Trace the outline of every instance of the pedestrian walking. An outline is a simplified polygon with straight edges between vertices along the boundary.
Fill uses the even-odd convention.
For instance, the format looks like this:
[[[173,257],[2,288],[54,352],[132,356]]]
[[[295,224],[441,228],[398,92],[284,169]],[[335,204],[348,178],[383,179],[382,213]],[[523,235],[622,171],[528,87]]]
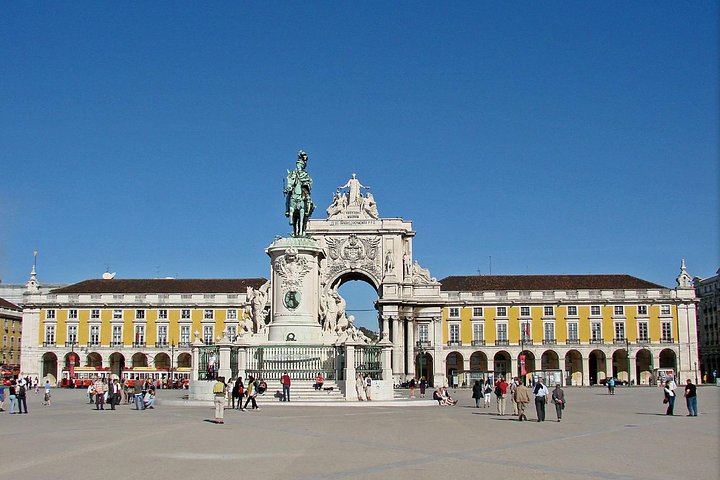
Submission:
[[[422,376],[419,383],[420,392],[420,396],[421,398],[425,398],[426,391],[428,384],[427,380],[426,380],[425,376]]]
[[[556,409],[557,421],[560,422],[562,418],[562,412],[565,407],[565,402],[564,391],[561,389],[560,384],[556,384],[554,389],[552,393],[552,399]]]
[[[115,410],[115,406],[120,403],[121,393],[121,387],[116,377],[108,386],[108,394],[107,396],[109,405],[111,410]]]
[[[687,379],[684,394],[688,411],[688,416],[697,416],[698,412],[697,407],[697,397],[696,386],[692,383],[690,379]]]
[[[524,413],[525,409],[527,405],[530,401],[529,391],[524,383],[519,383],[515,390],[514,398],[517,406],[518,414],[518,421],[528,420]]]
[[[539,378],[533,390],[533,394],[535,395],[535,403],[538,420],[536,421],[541,422],[545,421],[545,406],[548,400],[549,391],[545,385],[542,378]]]
[[[43,405],[48,406],[50,406],[51,402],[51,392],[50,394],[51,386],[50,381],[46,379],[46,381],[44,387],[44,392]]]
[[[290,393],[291,379],[286,370],[282,376],[281,381],[283,393],[283,401],[288,402],[290,401]]]
[[[248,383],[246,388],[247,390],[247,399],[245,402],[244,409],[247,410],[249,403],[252,403],[252,411],[259,410],[256,399],[257,395],[257,385],[254,377],[250,376],[248,379]]]
[[[226,398],[226,386],[224,382],[224,377],[218,376],[216,382],[213,386],[213,399],[215,410],[215,424],[224,424],[224,410]]]
[[[675,399],[675,395],[673,385],[675,383],[668,380],[665,385],[664,390],[664,396],[663,403],[667,404],[668,406],[666,411],[666,415],[672,416],[673,415]]]
[[[3,412],[4,410],[3,406],[6,399],[6,389],[4,384],[0,381],[0,412]]]
[[[370,374],[367,374],[365,380],[365,394],[367,401],[371,401],[372,391],[372,380]]]
[[[476,408],[480,408],[481,401],[483,400],[484,396],[482,392],[483,388],[479,380],[476,380],[473,385],[472,390],[472,397],[475,401]]]
[[[415,398],[415,396],[416,382],[414,378],[412,378],[409,383],[410,394],[410,398]]]
[[[236,380],[231,393],[232,403],[232,408],[235,409],[236,407],[235,405],[237,401],[237,409],[243,410],[242,406],[244,393],[244,385],[242,379],[242,377],[238,377]]]
[[[509,383],[507,396],[510,398],[512,404],[513,410],[513,415],[518,415],[517,404],[515,400],[515,392],[518,384],[516,376]]]
[[[496,399],[497,403],[497,411],[500,416],[505,416],[506,397],[508,385],[506,381],[501,376],[495,386]]]

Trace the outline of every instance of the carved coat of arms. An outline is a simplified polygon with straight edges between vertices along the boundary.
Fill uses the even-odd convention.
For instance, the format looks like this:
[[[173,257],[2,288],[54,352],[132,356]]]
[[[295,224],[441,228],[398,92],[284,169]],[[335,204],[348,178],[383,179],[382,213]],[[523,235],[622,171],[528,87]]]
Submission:
[[[344,237],[326,237],[325,241],[328,249],[329,265],[329,273],[334,273],[349,268],[362,268],[368,271],[377,273],[379,268],[378,264],[378,252],[381,241],[381,237],[359,237],[354,234]]]

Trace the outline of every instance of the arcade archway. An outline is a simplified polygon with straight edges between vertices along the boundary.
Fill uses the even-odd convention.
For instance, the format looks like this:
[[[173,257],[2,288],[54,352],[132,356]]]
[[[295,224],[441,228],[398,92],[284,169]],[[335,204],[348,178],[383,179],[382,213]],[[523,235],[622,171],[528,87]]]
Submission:
[[[676,354],[674,350],[668,348],[661,351],[659,355],[659,368],[673,368],[677,373],[677,358]]]
[[[133,368],[140,367],[148,367],[147,358],[147,357],[144,353],[138,352],[132,356],[132,366]]]
[[[433,387],[434,368],[434,364],[432,354],[424,352],[417,355],[416,358],[417,371],[416,378],[420,380],[424,377],[427,381],[429,386]]]
[[[156,369],[163,370],[169,370],[171,366],[170,358],[167,353],[162,352],[155,355],[154,360],[154,365]]]
[[[87,367],[95,368],[100,367],[102,367],[102,358],[100,354],[96,352],[93,352],[87,355],[86,363]]]
[[[578,350],[571,350],[566,353],[565,358],[566,385],[583,385],[583,371],[582,356]]]
[[[463,371],[463,356],[458,352],[450,352],[446,358],[446,374],[448,385],[456,387],[461,383],[461,375]]]
[[[606,355],[600,350],[593,350],[589,355],[589,377],[590,385],[596,384],[606,377]]]
[[[192,357],[191,354],[187,353],[182,353],[178,356],[177,361],[177,367],[180,368],[191,368],[192,361]]]
[[[511,367],[511,357],[508,352],[503,350],[498,352],[494,355],[493,362],[493,371],[495,378],[499,378],[501,375],[503,378],[507,377]]]
[[[46,352],[42,357],[42,377],[50,380],[51,384],[55,384],[57,382],[58,370],[58,359],[55,353],[51,352]]]
[[[124,355],[118,352],[115,352],[110,355],[109,360],[111,373],[117,375],[118,377],[122,377],[122,373],[125,368],[125,359]]]
[[[637,384],[649,384],[652,377],[652,353],[647,349],[640,349],[636,354],[635,364],[636,366]]]

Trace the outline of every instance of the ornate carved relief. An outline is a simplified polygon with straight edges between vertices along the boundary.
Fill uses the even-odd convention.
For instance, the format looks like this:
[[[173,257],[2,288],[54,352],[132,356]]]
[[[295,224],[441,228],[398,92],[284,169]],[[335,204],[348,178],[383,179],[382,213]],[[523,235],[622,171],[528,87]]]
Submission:
[[[361,269],[379,275],[380,273],[380,259],[378,255],[382,237],[376,236],[360,237],[354,234],[344,237],[326,237],[326,242],[328,249],[328,266],[327,271],[328,275],[332,275],[340,271],[351,269]]]
[[[280,285],[284,292],[291,291],[299,291],[302,285],[302,279],[310,270],[307,257],[299,256],[296,249],[290,247],[284,255],[278,257],[273,264],[273,268],[278,275],[284,279]]]

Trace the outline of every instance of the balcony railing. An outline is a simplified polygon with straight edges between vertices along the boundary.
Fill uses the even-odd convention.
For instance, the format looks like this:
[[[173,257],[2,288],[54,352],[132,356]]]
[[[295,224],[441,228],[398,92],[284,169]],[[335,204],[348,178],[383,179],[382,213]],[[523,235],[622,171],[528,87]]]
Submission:
[[[531,339],[521,339],[518,343],[519,345],[532,346],[533,344],[533,340]]]
[[[90,341],[87,343],[87,347],[100,347],[101,345],[102,344],[98,341],[99,342],[94,342]]]
[[[604,340],[602,339],[592,339],[588,342],[591,344],[604,344]]]
[[[462,342],[460,341],[448,341],[447,344],[447,346],[462,346]]]
[[[122,341],[111,341],[110,344],[111,347],[122,347],[124,346],[124,342]]]
[[[484,340],[472,340],[471,346],[484,346],[486,345],[486,341]]]
[[[186,348],[191,346],[191,342],[187,341],[183,342],[180,342],[178,343],[178,347],[182,348]]]
[[[613,344],[617,345],[620,344],[624,344],[626,343],[626,339],[624,338],[614,338],[613,340]]]
[[[133,342],[132,345],[133,348],[145,348],[146,344],[145,342]]]
[[[636,340],[636,344],[642,345],[645,344],[649,344],[650,342],[651,341],[647,338],[640,338]]]
[[[57,347],[56,342],[52,341],[54,342],[43,342],[43,347]]]
[[[578,345],[580,344],[580,340],[578,339],[567,339],[566,342],[566,344]]]
[[[496,340],[495,343],[496,346],[507,346],[509,345],[509,341],[507,340]]]
[[[666,338],[661,338],[660,343],[674,343],[674,338],[672,337],[664,337]]]
[[[555,339],[544,339],[543,341],[543,345],[555,345],[557,344],[557,340]]]
[[[422,348],[427,348],[431,347],[431,342],[429,341],[417,341],[416,344],[417,347]]]
[[[155,342],[155,347],[158,348],[167,348],[168,346],[168,342],[166,341],[158,341],[160,342]]]

